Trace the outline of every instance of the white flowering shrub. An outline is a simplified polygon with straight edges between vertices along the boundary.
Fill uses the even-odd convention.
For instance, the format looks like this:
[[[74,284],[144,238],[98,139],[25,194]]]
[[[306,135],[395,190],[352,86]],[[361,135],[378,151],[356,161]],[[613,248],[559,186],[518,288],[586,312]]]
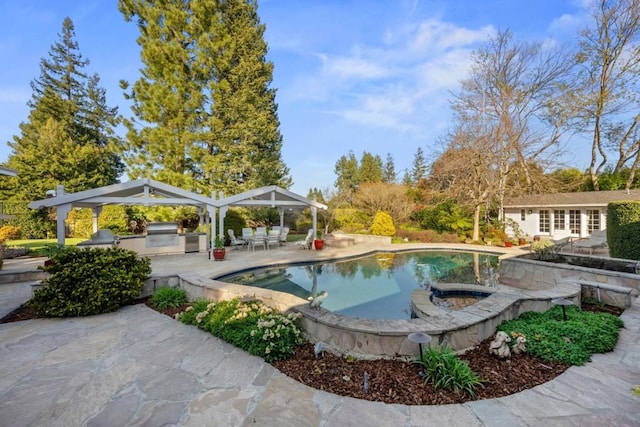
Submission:
[[[296,346],[304,342],[301,329],[300,314],[292,313],[284,315],[256,300],[244,301],[235,299],[228,301],[221,301],[216,303],[202,300],[198,301],[175,317],[184,323],[194,325],[222,339],[255,355],[262,357],[269,362],[285,359],[293,355]]]
[[[250,335],[253,338],[249,350],[251,354],[262,355],[268,362],[285,359],[293,355],[296,346],[304,342],[299,320],[301,316],[299,313],[290,313],[286,315],[282,314],[269,314],[261,318],[257,323],[256,328],[251,330]]]

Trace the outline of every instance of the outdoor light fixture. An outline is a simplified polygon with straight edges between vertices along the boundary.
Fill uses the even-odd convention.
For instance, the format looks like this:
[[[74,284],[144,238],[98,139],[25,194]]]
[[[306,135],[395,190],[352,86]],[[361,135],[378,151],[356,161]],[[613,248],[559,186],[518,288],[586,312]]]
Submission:
[[[416,343],[419,345],[420,355],[420,359],[422,362],[423,358],[423,353],[422,344],[426,344],[430,342],[432,339],[432,337],[424,333],[420,332],[416,332],[408,335],[409,342],[410,341]]]
[[[556,305],[560,305],[562,308],[564,321],[568,320],[567,319],[565,308],[565,306],[571,305],[574,303],[573,302],[565,298],[556,298],[551,301],[552,303]]]
[[[532,214],[534,212],[532,210],[528,210],[528,214]]]

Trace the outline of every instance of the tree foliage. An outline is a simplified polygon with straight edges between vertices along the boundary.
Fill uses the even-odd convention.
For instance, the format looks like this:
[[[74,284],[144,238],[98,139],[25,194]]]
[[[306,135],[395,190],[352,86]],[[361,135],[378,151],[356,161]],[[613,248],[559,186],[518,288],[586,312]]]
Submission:
[[[70,18],[65,18],[59,40],[52,45],[48,57],[40,61],[40,76],[32,81],[32,97],[29,103],[30,111],[28,120],[20,124],[21,134],[16,136],[8,144],[12,151],[6,165],[18,172],[18,176],[5,179],[0,183],[2,196],[6,199],[31,201],[45,197],[45,192],[62,184],[69,193],[116,183],[124,168],[116,152],[119,141],[114,130],[117,123],[117,109],[106,106],[105,90],[100,88],[98,75],[89,76],[83,71],[90,61],[82,58],[75,37],[74,26]]]
[[[213,190],[222,190],[229,195],[265,185],[289,186],[291,182],[280,154],[282,144],[275,100],[275,90],[271,88],[273,64],[266,59],[267,46],[263,38],[264,28],[257,14],[257,3],[252,0],[227,0],[216,2],[197,0],[189,2],[174,0],[159,3],[148,0],[119,0],[119,8],[127,20],[135,20],[140,30],[139,42],[143,64],[142,75],[130,88],[129,82],[120,82],[133,102],[134,118],[125,121],[128,131],[126,153],[127,163],[131,177],[149,176],[172,185],[208,194]]]
[[[625,188],[631,188],[640,160],[640,135],[638,127],[640,121],[638,92],[640,81],[640,0],[599,0],[593,3],[591,10],[591,24],[582,31],[577,61],[581,67],[578,77],[579,86],[566,107],[576,118],[575,128],[579,131],[588,132],[592,139],[589,172],[594,190],[600,189],[599,176],[610,162],[613,167],[613,172],[618,172],[626,165],[631,171]]]
[[[387,212],[397,224],[402,224],[408,220],[414,208],[414,204],[409,197],[405,186],[397,184],[386,184],[382,182],[371,182],[367,183],[363,183],[358,189],[353,198],[353,206],[367,213],[368,215],[373,216],[379,211]]]
[[[397,180],[397,173],[396,173],[394,160],[391,153],[387,153],[387,156],[385,161],[383,167],[382,179],[384,183],[389,184],[395,184]]]
[[[509,191],[528,192],[539,190],[533,175],[539,167],[544,168],[548,160],[558,154],[554,151],[566,127],[563,117],[556,115],[557,99],[563,95],[570,69],[561,52],[535,43],[517,42],[510,31],[499,32],[471,56],[473,63],[469,78],[462,82],[461,90],[454,100],[455,127],[446,140],[446,148],[441,157],[433,165],[430,180],[439,190],[448,192],[459,202],[471,207],[474,212],[473,240],[479,240],[480,212],[483,206],[497,203],[500,208]],[[517,170],[518,178],[509,180]]]

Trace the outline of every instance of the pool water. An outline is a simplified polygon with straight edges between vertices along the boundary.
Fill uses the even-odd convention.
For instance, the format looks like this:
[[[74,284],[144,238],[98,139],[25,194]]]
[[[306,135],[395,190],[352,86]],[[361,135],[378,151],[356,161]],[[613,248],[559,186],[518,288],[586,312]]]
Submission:
[[[377,253],[366,257],[338,261],[262,268],[222,277],[215,279],[230,283],[247,285],[289,293],[305,299],[325,291],[329,293],[322,303],[322,307],[333,312],[347,316],[374,319],[408,319],[412,317],[411,300],[411,292],[416,289],[428,289],[433,283],[461,283],[490,285],[495,278],[498,262],[498,256],[475,252],[445,251],[416,251],[412,252]]]

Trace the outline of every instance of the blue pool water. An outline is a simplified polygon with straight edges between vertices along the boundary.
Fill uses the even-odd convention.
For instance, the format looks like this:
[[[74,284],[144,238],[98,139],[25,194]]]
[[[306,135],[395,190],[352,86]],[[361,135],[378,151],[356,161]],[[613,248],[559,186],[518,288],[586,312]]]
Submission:
[[[416,251],[412,252],[379,253],[361,258],[329,262],[261,268],[223,277],[216,278],[224,282],[253,286],[290,293],[304,299],[324,291],[329,292],[321,307],[340,314],[354,317],[374,319],[411,319],[411,292],[416,289],[424,289],[435,283],[450,283],[489,284],[497,270],[498,256],[483,253],[451,251]]]

